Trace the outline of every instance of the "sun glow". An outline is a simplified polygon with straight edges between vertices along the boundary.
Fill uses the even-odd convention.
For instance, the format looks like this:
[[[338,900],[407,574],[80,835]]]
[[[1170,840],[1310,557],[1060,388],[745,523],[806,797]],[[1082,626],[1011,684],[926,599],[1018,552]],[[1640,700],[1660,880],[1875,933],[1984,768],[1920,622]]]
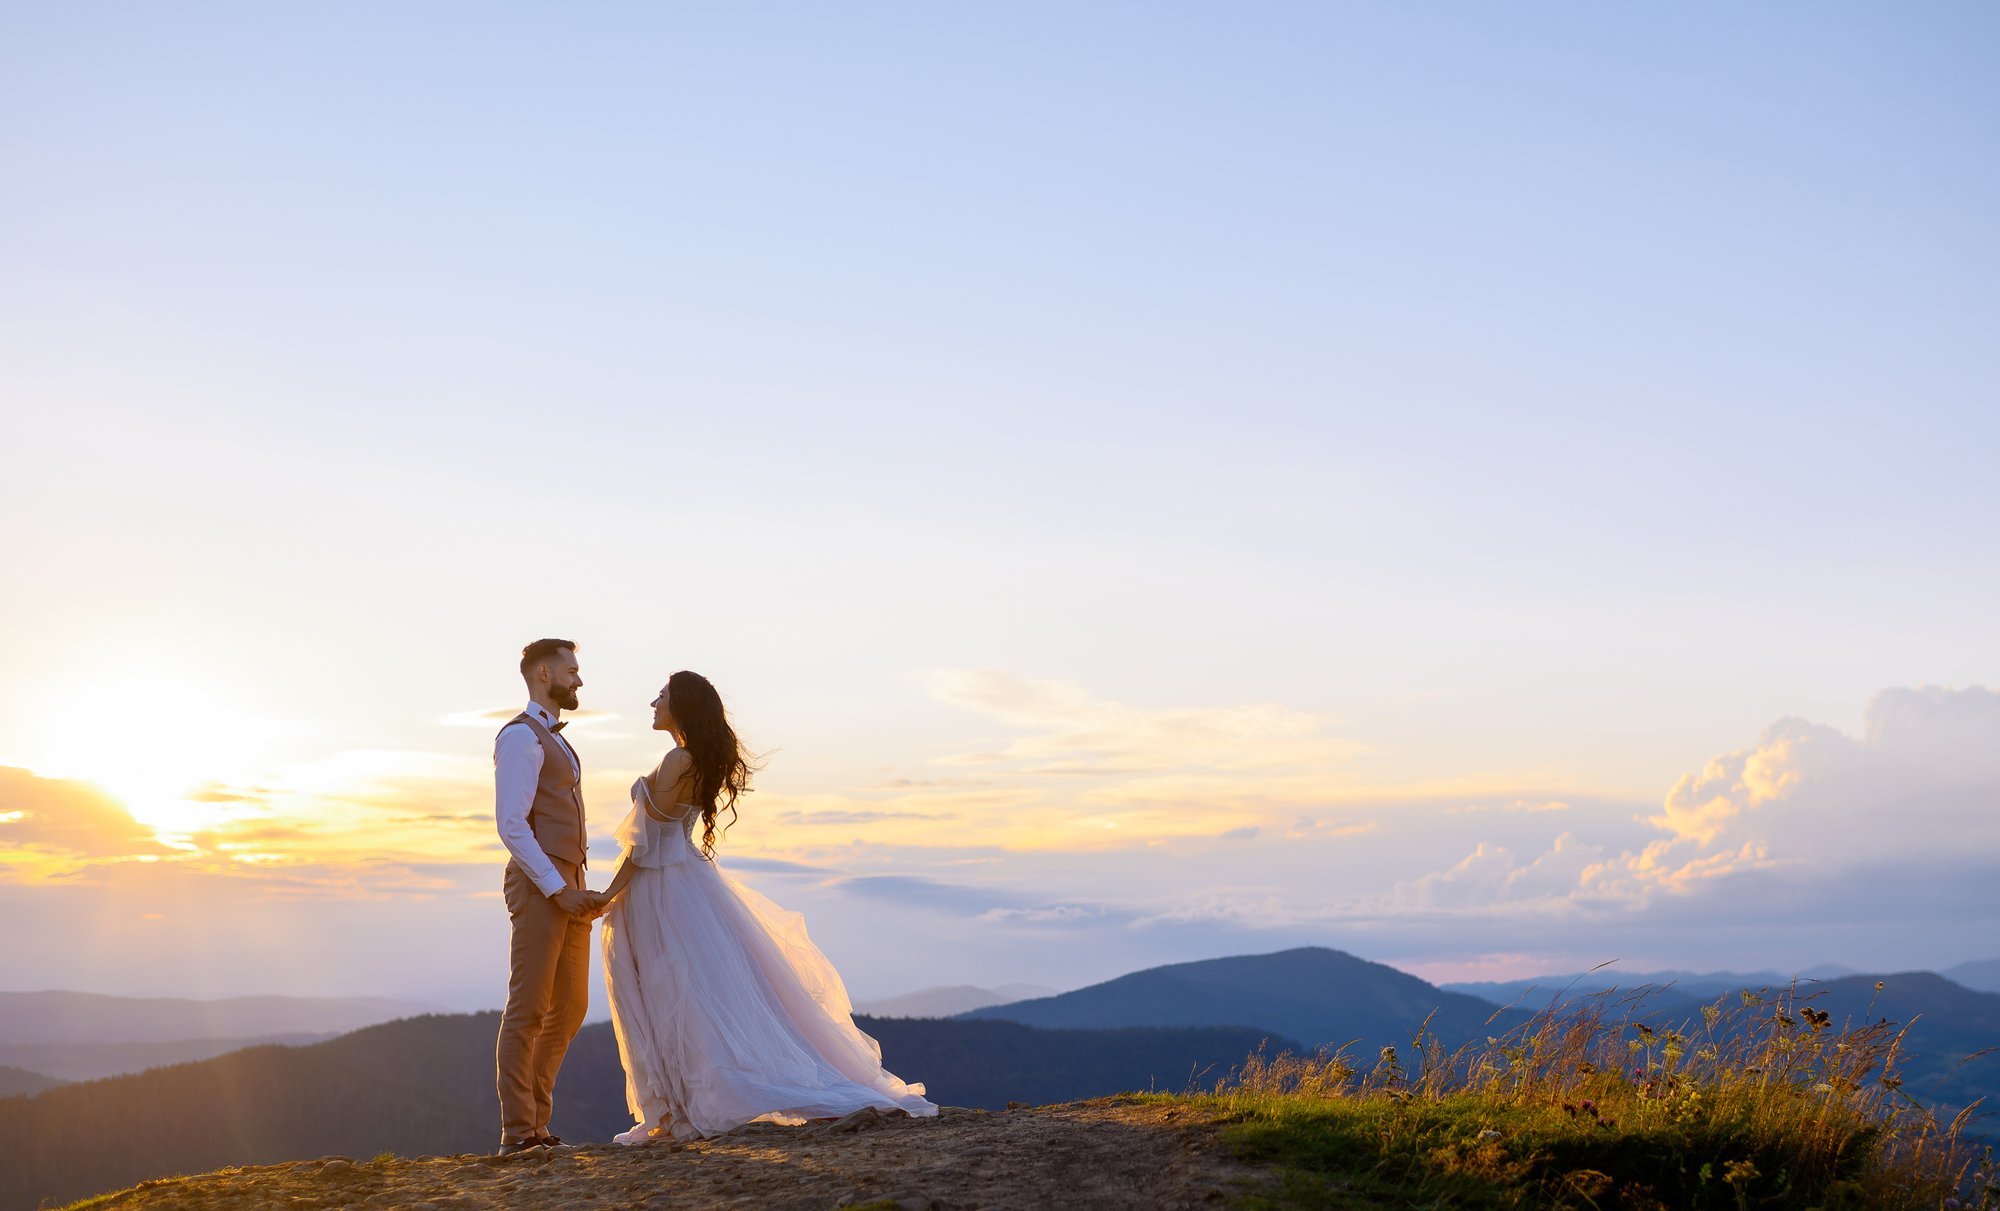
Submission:
[[[55,693],[37,712],[41,734],[33,764],[44,773],[93,782],[105,788],[136,818],[169,843],[211,827],[237,810],[231,803],[202,797],[205,788],[238,783],[250,777],[274,728],[224,706],[226,697],[172,678],[121,678],[83,685]]]

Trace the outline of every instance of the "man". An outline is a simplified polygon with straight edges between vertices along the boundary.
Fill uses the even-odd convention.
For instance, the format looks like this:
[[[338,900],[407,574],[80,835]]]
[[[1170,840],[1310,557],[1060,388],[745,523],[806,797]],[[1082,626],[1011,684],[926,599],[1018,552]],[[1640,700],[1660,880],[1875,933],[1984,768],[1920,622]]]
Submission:
[[[561,733],[560,711],[577,709],[581,681],[574,642],[543,638],[524,647],[519,668],[529,689],[529,706],[500,730],[495,743],[496,824],[510,856],[502,884],[511,922],[509,988],[496,1045],[496,1080],[502,1120],[501,1154],[560,1144],[549,1132],[553,1088],[562,1060],[587,1011],[590,928],[598,907],[584,883],[588,841],[580,789],[580,761]]]

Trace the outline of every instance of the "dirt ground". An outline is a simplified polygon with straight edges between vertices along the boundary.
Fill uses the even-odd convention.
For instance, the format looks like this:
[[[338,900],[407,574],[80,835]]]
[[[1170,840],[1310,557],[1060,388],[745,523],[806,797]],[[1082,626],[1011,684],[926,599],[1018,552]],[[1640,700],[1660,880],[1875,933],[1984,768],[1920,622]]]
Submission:
[[[358,1158],[330,1158],[153,1181],[91,1203],[90,1207],[127,1209],[402,1208],[412,1211],[470,1211],[474,1208],[664,1208],[749,1207],[801,1211],[870,1205],[870,1211],[953,1211],[986,1208],[1204,1208],[1225,1206],[1264,1184],[1260,1172],[1228,1158],[1211,1119],[1191,1107],[1113,1099],[997,1112],[945,1108],[937,1118],[882,1117],[869,1110],[840,1121],[795,1127],[753,1123],[724,1137],[687,1144],[599,1144],[536,1150],[510,1157],[475,1156],[403,1158],[377,1163]]]

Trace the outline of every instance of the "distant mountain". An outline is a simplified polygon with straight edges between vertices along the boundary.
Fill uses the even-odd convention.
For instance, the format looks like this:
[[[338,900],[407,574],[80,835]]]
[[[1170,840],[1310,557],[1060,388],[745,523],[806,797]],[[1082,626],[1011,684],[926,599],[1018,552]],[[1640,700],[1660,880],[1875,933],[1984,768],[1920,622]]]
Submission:
[[[306,1047],[261,1046],[202,1061],[0,1100],[0,1139],[8,1140],[0,1175],[0,1208],[29,1208],[119,1188],[154,1176],[336,1154],[365,1159],[387,1150],[406,1156],[491,1150],[498,1136],[492,1056],[499,1015],[492,1013],[407,1018]],[[886,1066],[907,1079],[925,1082],[934,1101],[999,1109],[1009,1100],[1040,1102],[1211,1082],[1253,1050],[1265,1032],[1239,1029],[1127,1030],[1039,1030],[1007,1022],[861,1018],[856,1023],[882,1043]],[[602,1140],[630,1125],[616,1046],[609,1023],[581,1030],[563,1067],[553,1131],[567,1139]]]
[[[1886,1020],[1909,1024],[1904,1046],[1905,1090],[1920,1101],[1957,1109],[1982,1098],[1988,1099],[1989,1114],[1977,1128],[1982,1136],[1993,1137],[1991,1110],[2000,1107],[2000,1053],[1976,1054],[2000,1048],[2000,994],[1971,990],[1931,972],[1906,972],[1881,975],[1859,975],[1830,980],[1802,992],[1815,1007],[1831,1014],[1834,1027]]]
[[[2000,959],[1963,963],[1946,969],[1940,974],[1964,987],[1985,992],[2000,993]]]
[[[210,1038],[149,1042],[110,1042],[100,1043],[52,1042],[0,1044],[0,1065],[16,1066],[68,1081],[89,1080],[143,1071],[151,1068],[206,1059],[249,1047],[274,1044],[305,1045],[335,1038],[339,1032],[281,1034],[243,1038]]]
[[[436,1006],[373,996],[337,998],[264,996],[203,1000],[176,998],[139,998],[64,991],[0,992],[0,1044],[43,1043],[171,1042],[198,1039],[245,1039],[284,1034],[339,1034],[395,1019],[436,1012]]]
[[[857,1004],[855,1011],[877,1017],[928,1018],[945,1018],[988,1006],[1054,995],[1058,990],[1036,985],[1015,983],[989,989],[968,985],[932,987],[901,995]]]
[[[1440,985],[1444,989],[1477,997],[1489,1002],[1534,1011],[1547,1007],[1558,996],[1564,999],[1594,995],[1616,989],[1664,988],[1698,999],[1709,999],[1744,988],[1785,987],[1795,980],[1822,981],[1857,974],[1852,968],[1823,964],[1790,976],[1771,971],[1746,973],[1678,971],[1672,970],[1648,972],[1626,971],[1613,966],[1590,972],[1543,976],[1500,982],[1459,982]]]
[[[1407,973],[1328,948],[1310,947],[1269,954],[1198,961],[1148,969],[1061,995],[974,1010],[959,1019],[1003,1019],[1045,1028],[1097,1028],[1231,1025],[1256,1028],[1303,1042],[1306,1046],[1355,1044],[1352,1054],[1367,1065],[1382,1046],[1394,1045],[1407,1055],[1415,1030],[1429,1016],[1433,1033],[1450,1048],[1510,1028],[1527,1017],[1461,993],[1443,991]]]
[[[60,1085],[65,1082],[39,1072],[31,1071],[16,1067],[0,1065],[0,1097],[6,1097],[35,1094]]]

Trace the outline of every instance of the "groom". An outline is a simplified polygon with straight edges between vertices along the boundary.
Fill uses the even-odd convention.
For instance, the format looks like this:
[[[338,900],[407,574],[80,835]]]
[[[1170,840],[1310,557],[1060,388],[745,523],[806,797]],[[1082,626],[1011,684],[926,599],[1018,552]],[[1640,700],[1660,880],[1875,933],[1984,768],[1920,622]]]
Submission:
[[[573,642],[542,638],[524,648],[519,667],[529,689],[529,706],[500,730],[495,743],[496,823],[510,857],[502,886],[511,921],[509,988],[496,1045],[497,1088],[502,1118],[501,1155],[561,1143],[549,1133],[554,1083],[564,1056],[587,1011],[590,928],[598,906],[584,884],[587,842],[578,757],[561,734],[560,711],[578,709],[577,691],[582,685]]]

